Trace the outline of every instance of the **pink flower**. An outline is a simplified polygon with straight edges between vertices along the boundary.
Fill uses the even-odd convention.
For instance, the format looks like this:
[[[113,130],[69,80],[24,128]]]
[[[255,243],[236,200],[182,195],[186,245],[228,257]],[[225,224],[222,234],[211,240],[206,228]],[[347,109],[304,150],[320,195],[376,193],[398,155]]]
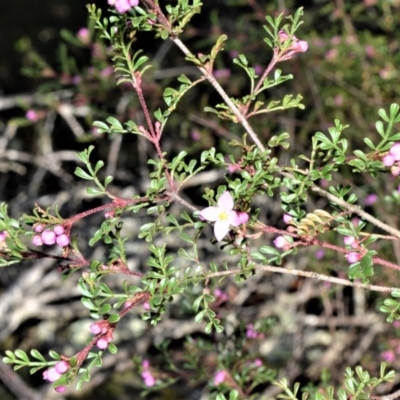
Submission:
[[[273,242],[276,248],[282,248],[289,243],[287,241],[283,236],[278,236]]]
[[[389,151],[389,155],[390,154],[395,157],[395,161],[399,161],[400,159],[400,143],[398,142],[392,145]]]
[[[52,231],[48,229],[47,229],[43,231],[41,235],[42,240],[45,245],[51,245],[55,244],[56,240],[56,234]]]
[[[53,229],[56,235],[60,235],[64,233],[64,227],[61,225],[56,225]]]
[[[34,229],[35,232],[39,233],[43,232],[43,231],[45,227],[43,224],[38,224],[40,225],[36,225]]]
[[[289,36],[285,31],[281,30],[278,34],[279,36],[279,40],[282,44],[283,43],[287,42],[288,40],[292,40],[292,44],[286,49],[284,55],[281,59],[282,61],[285,60],[292,58],[295,53],[300,52],[306,52],[308,49],[308,44],[306,41],[300,40],[294,35],[293,36]]]
[[[6,240],[7,234],[7,232],[6,231],[2,231],[1,233],[0,231],[0,243],[2,243]]]
[[[288,214],[284,214],[283,217],[283,219],[286,224],[290,224],[293,220],[293,217],[292,216]]]
[[[33,110],[28,110],[26,113],[26,117],[29,121],[34,122],[35,122],[39,119],[38,116],[37,112]]]
[[[144,381],[144,384],[149,387],[150,387],[154,386],[155,382],[155,379],[149,371],[143,371],[141,375]]]
[[[146,310],[150,310],[150,305],[148,301],[147,301],[143,303],[143,308]]]
[[[131,7],[135,7],[139,5],[139,0],[108,0],[108,4],[109,4],[115,7],[118,12],[123,13],[128,11]]]
[[[381,358],[385,361],[389,362],[393,362],[395,359],[395,355],[393,351],[385,351],[381,353]]]
[[[218,371],[214,376],[214,377],[213,381],[215,386],[217,386],[224,382],[226,378],[226,372],[224,371]]]
[[[109,341],[105,338],[101,338],[97,340],[96,345],[100,350],[104,350],[108,347]]]
[[[229,231],[231,225],[235,227],[239,226],[242,223],[239,218],[237,214],[233,209],[234,204],[233,199],[230,193],[227,191],[222,194],[217,202],[218,206],[207,207],[200,212],[200,218],[213,222],[215,222],[214,229],[214,233],[216,238],[218,242],[222,240],[226,235]]]
[[[351,252],[346,255],[346,256],[349,263],[353,264],[357,262],[361,259],[361,254],[357,252]]]
[[[40,235],[34,235],[32,239],[32,244],[36,246],[42,246],[43,244],[43,243],[42,239]]]
[[[76,35],[77,37],[82,43],[87,44],[90,42],[90,33],[89,29],[88,29],[84,27],[84,28],[79,29]]]
[[[69,237],[65,234],[64,234],[57,236],[56,240],[57,244],[61,247],[65,247],[69,245],[70,241]]]
[[[351,236],[345,236],[344,239],[344,244],[347,245],[351,245],[355,242],[355,238]]]
[[[392,167],[395,162],[395,158],[392,154],[388,154],[384,156],[382,160],[383,164],[387,167]]]
[[[58,380],[61,376],[62,375],[58,372],[57,371],[55,367],[53,367],[46,370],[44,371],[42,375],[44,380],[51,382],[54,382]]]
[[[254,365],[258,367],[260,367],[264,364],[263,363],[261,359],[258,359],[254,360]]]
[[[373,205],[378,199],[378,198],[377,194],[369,194],[365,199],[365,205]]]
[[[325,254],[325,250],[323,249],[318,249],[315,253],[315,258],[318,260],[322,260],[320,259],[324,258]]]
[[[90,331],[95,335],[96,335],[102,332],[102,328],[101,328],[100,324],[96,323],[94,323],[90,325]]]
[[[66,391],[67,387],[65,386],[57,386],[56,388],[55,386],[55,391],[58,393],[64,393]]]
[[[64,374],[69,368],[69,363],[67,361],[63,360],[56,363],[55,366],[56,371],[60,374]]]
[[[249,219],[249,214],[245,212],[241,211],[237,211],[236,213],[239,221],[240,221],[241,224],[247,223]]]

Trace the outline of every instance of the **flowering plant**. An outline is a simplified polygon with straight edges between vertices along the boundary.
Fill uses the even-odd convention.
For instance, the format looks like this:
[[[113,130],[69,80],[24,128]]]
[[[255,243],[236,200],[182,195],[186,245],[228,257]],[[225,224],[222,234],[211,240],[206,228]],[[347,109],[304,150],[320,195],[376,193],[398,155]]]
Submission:
[[[257,291],[256,286],[263,285],[271,295],[281,284],[277,279],[264,284],[260,277],[269,273],[324,282],[327,291],[320,295],[329,305],[330,288],[340,285],[373,292],[392,293],[392,297],[381,302],[380,309],[390,323],[400,318],[399,289],[393,284],[373,282],[379,268],[398,271],[399,263],[384,255],[380,242],[399,241],[400,230],[360,207],[356,190],[349,184],[343,185],[340,179],[348,174],[373,179],[379,175],[398,176],[400,136],[395,127],[400,123],[400,107],[394,103],[379,110],[376,140],[365,137],[360,148],[351,149],[345,133],[348,127],[336,119],[325,130],[309,133],[310,148],[288,159],[285,152],[295,143],[289,133],[280,131],[275,135],[265,135],[258,122],[276,112],[304,109],[302,95],[285,94],[281,100],[271,100],[272,88],[281,87],[294,77],[278,68],[286,61],[293,61],[309,50],[308,42],[300,39],[303,10],[299,9],[291,16],[266,17],[264,42],[270,49],[270,63],[256,72],[244,54],[235,55],[232,62],[244,71],[246,93],[227,93],[216,65],[229,40],[225,34],[218,35],[208,54],[192,53],[181,38],[189,22],[201,9],[201,1],[178,0],[175,6],[162,6],[155,0],[129,1],[109,1],[110,9],[106,17],[93,5],[88,6],[93,31],[98,32],[103,54],[111,57],[113,70],[104,66],[102,78],[113,76],[122,89],[135,92],[135,109],[126,111],[125,116],[99,118],[93,122],[93,137],[108,135],[112,141],[123,135],[138,137],[136,144],[146,149],[136,155],[147,159],[140,172],[144,184],[138,194],[124,196],[113,186],[117,177],[104,171],[105,163],[97,160],[96,146],[91,145],[78,154],[80,163],[74,174],[87,184],[87,194],[102,200],[101,204],[70,216],[62,216],[57,207],[42,208],[38,203],[31,213],[18,220],[9,216],[6,204],[0,206],[1,253],[0,264],[6,266],[25,260],[51,259],[57,261],[61,273],[70,279],[79,274],[77,285],[83,305],[93,320],[87,327],[88,336],[83,348],[73,354],[49,353],[53,361],[47,361],[40,351],[7,350],[3,361],[18,368],[30,365],[32,373],[44,368],[43,379],[52,383],[56,393],[66,392],[74,382],[79,390],[90,380],[95,367],[100,367],[107,352],[117,355],[116,337],[121,326],[134,312],[154,330],[173,313],[174,303],[204,329],[207,339],[186,337],[184,362],[170,356],[167,341],[157,346],[168,362],[165,372],[147,359],[134,359],[146,390],[160,390],[190,375],[214,399],[258,399],[262,390],[274,389],[279,398],[298,399],[299,385],[280,375],[280,347],[297,350],[284,342],[284,334],[263,354],[254,348],[278,328],[290,333],[290,321],[284,321],[290,301],[276,302],[272,311],[249,318],[237,311],[243,304],[239,290]],[[206,106],[203,110],[231,128],[225,143],[192,150],[166,145],[166,137],[174,134],[173,119],[189,96],[207,82],[218,94],[223,102]],[[180,50],[194,77],[181,73],[173,85],[163,88],[163,104],[151,98],[149,87],[151,80],[149,58],[141,53],[139,33],[150,33],[162,40],[168,40]],[[365,398],[383,382],[392,382],[395,375],[383,362],[374,378],[360,366],[344,369],[345,378],[336,395],[332,386],[308,387],[303,390],[319,399]],[[141,223],[134,235],[146,249],[143,258],[134,266],[130,265],[129,244],[133,237],[123,229],[130,219]],[[78,234],[80,225],[98,213],[103,217],[83,245]],[[198,184],[202,199],[184,195],[191,183],[211,172],[218,172]],[[320,261],[330,251],[326,269],[310,262],[309,249],[318,249]],[[106,248],[101,257],[87,256],[87,244],[92,248],[100,243]],[[209,362],[202,357],[212,346],[214,337],[220,350]],[[44,118],[39,112],[28,110],[25,118],[34,124]],[[83,43],[90,43],[91,31],[81,31],[77,38]],[[399,204],[399,194],[394,190],[387,203]],[[59,246],[59,254],[53,255],[45,246]],[[192,133],[195,142],[202,135]],[[71,84],[73,77],[63,77]],[[113,276],[124,278],[113,282]]]

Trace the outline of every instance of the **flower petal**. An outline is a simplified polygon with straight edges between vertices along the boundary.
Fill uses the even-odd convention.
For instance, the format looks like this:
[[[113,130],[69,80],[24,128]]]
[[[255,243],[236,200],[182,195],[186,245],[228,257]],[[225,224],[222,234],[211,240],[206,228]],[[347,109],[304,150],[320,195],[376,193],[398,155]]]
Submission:
[[[233,210],[234,202],[230,192],[226,191],[219,197],[218,204],[219,208],[225,211],[229,211]]]
[[[220,208],[218,207],[207,207],[200,212],[200,217],[202,217],[204,219],[212,222],[217,221],[221,212]]]
[[[223,220],[225,221],[217,221],[214,226],[214,233],[216,238],[218,242],[222,240],[227,234],[229,231],[229,225],[230,225],[228,220]]]
[[[229,211],[228,214],[228,218],[229,224],[235,227],[240,226],[242,222],[239,216],[236,211]]]

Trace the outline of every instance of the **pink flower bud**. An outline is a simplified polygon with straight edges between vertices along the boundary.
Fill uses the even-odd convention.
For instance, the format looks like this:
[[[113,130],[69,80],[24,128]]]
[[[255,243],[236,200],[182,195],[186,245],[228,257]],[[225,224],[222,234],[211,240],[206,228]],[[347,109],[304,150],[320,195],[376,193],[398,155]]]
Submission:
[[[55,367],[53,367],[46,370],[44,371],[42,377],[43,375],[43,379],[48,381],[50,382],[54,382],[58,380],[61,376],[61,374],[57,372]]]
[[[288,243],[284,237],[282,236],[278,236],[273,242],[275,246],[275,247],[279,248],[283,248]]]
[[[389,151],[389,155],[390,154],[395,157],[395,161],[399,161],[400,159],[400,143],[398,142],[392,145]]]
[[[28,110],[26,113],[26,117],[29,121],[34,122],[36,122],[38,119],[38,115],[36,111],[32,110]]]
[[[283,217],[283,219],[286,224],[290,224],[293,220],[293,217],[292,216],[288,214],[284,214]]]
[[[61,235],[63,234],[65,230],[63,226],[61,225],[57,225],[53,228],[53,232],[54,231],[56,235]]]
[[[57,386],[56,388],[55,386],[55,391],[58,393],[64,393],[66,391],[67,387],[65,386]]]
[[[69,368],[69,363],[67,361],[63,360],[56,363],[55,366],[56,371],[60,374],[64,374]]]
[[[101,334],[102,329],[98,323],[94,323],[90,325],[90,331],[95,335],[99,334],[100,332]]]
[[[357,252],[352,252],[348,253],[346,257],[347,257],[348,262],[352,264],[358,262],[361,258],[361,254]]]
[[[217,386],[224,382],[226,378],[226,372],[224,371],[218,371],[214,376],[214,378],[213,382],[215,386]]]
[[[41,235],[42,240],[45,245],[51,245],[55,244],[56,240],[56,234],[52,231],[48,229],[47,229],[43,231]]]
[[[70,241],[69,237],[65,234],[61,234],[63,235],[57,236],[56,240],[57,244],[61,247],[65,247],[69,245]]]
[[[144,384],[149,387],[150,387],[154,386],[155,382],[155,379],[149,371],[146,371],[141,374],[141,375],[144,381]]]
[[[97,341],[96,345],[100,350],[104,350],[108,347],[108,343],[109,343],[107,339],[103,338],[101,338]]]
[[[355,238],[351,236],[345,236],[344,239],[344,244],[347,245],[351,245],[355,242]]]
[[[241,224],[247,223],[249,220],[249,214],[245,212],[240,211],[236,211],[237,216],[240,223]]]
[[[36,246],[42,246],[43,244],[43,243],[42,239],[40,235],[34,235],[32,239],[32,244]]]
[[[34,227],[34,231],[37,233],[39,233],[43,232],[43,231],[45,227],[45,225],[41,224],[39,224]]]
[[[147,301],[143,303],[143,308],[146,310],[150,310],[150,305],[148,301]]]
[[[395,158],[392,154],[388,154],[384,156],[382,160],[383,164],[387,167],[391,167],[395,162]]]

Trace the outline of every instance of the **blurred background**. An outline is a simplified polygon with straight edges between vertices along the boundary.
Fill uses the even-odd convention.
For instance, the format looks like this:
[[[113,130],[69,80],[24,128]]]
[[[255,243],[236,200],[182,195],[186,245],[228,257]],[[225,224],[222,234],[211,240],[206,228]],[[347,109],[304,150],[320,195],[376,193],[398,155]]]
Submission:
[[[30,376],[26,369],[13,373],[4,364],[0,369],[0,399],[138,399],[143,386],[139,371],[141,358],[148,358],[162,379],[173,378],[175,384],[156,395],[148,394],[146,398],[179,399],[212,399],[212,387],[207,383],[221,363],[230,369],[240,368],[239,360],[261,359],[271,378],[260,383],[253,389],[259,398],[274,398],[279,392],[269,383],[273,376],[286,377],[292,382],[300,382],[313,394],[318,386],[339,385],[345,366],[360,365],[376,374],[382,360],[395,369],[399,369],[400,335],[397,328],[384,322],[384,316],[376,312],[383,300],[381,295],[289,277],[257,275],[239,284],[229,280],[214,288],[223,291],[215,306],[220,316],[231,322],[223,335],[204,335],[204,326],[193,323],[190,299],[175,299],[163,322],[154,330],[139,318],[142,310],[135,310],[129,320],[120,324],[115,341],[120,350],[116,356],[106,354],[103,368],[95,371],[92,380],[78,393],[71,388],[65,395],[56,395],[39,373]],[[95,39],[95,32],[88,22],[85,1],[37,0],[33,2],[15,0],[4,5],[0,14],[0,199],[7,202],[13,218],[29,212],[36,202],[44,208],[58,204],[61,215],[67,217],[102,204],[105,200],[86,195],[86,184],[73,175],[78,162],[75,154],[92,144],[96,146],[94,158],[106,161],[104,175],[115,175],[112,190],[123,198],[142,193],[149,184],[147,159],[155,154],[143,138],[98,134],[92,123],[112,115],[123,121],[131,119],[139,124],[144,119],[134,93],[128,85],[116,86],[110,60],[111,51],[107,44]],[[400,0],[328,1],[205,0],[202,14],[193,18],[181,39],[196,53],[207,53],[221,34],[227,34],[229,38],[215,65],[214,75],[231,96],[245,95],[249,88],[245,73],[232,63],[237,54],[244,54],[259,74],[266,68],[273,52],[264,44],[266,15],[291,14],[300,6],[304,7],[304,23],[296,34],[299,39],[308,41],[309,51],[277,66],[286,74],[293,74],[293,79],[265,94],[264,102],[282,98],[285,94],[302,95],[305,108],[273,113],[252,119],[251,124],[264,142],[277,133],[288,132],[291,136],[289,149],[276,154],[282,164],[310,150],[310,137],[317,131],[326,132],[336,118],[350,127],[346,131],[350,149],[365,149],[364,138],[379,140],[375,128],[379,108],[386,108],[400,99],[399,71],[400,59]],[[0,271],[0,350],[37,348],[44,353],[51,348],[68,355],[80,350],[90,335],[88,327],[91,321],[75,286],[77,276],[62,283],[55,262],[26,262]],[[190,92],[168,124],[163,141],[164,150],[172,157],[184,148],[193,159],[211,146],[240,159],[240,150],[229,148],[228,142],[243,136],[241,128],[203,112],[204,106],[217,104],[221,100],[205,82]],[[153,67],[146,76],[143,86],[150,109],[163,107],[162,93],[165,87],[177,85],[177,77],[182,73],[192,78],[200,75],[170,42],[154,38],[152,33],[137,34],[136,48],[143,48]],[[374,178],[368,175],[356,175],[344,167],[331,183],[321,182],[324,187],[330,184],[351,185],[360,206],[392,226],[399,226],[399,180],[383,173]],[[297,268],[346,277],[346,263],[336,254],[318,249],[302,251],[289,262]],[[130,269],[145,272],[148,249],[138,238],[139,228],[149,217],[140,213],[134,218],[127,216],[123,218]],[[182,196],[197,206],[204,206],[204,188],[224,183],[225,170],[209,170],[194,179],[183,189]],[[87,242],[103,219],[104,215],[95,215],[73,227],[85,256],[94,260],[106,257],[104,245],[88,247]],[[172,359],[183,366],[182,354],[190,348],[203,372],[199,378],[189,369],[180,375],[168,370],[167,349],[160,345],[167,340]],[[283,227],[281,209],[278,202],[260,197],[254,199],[254,207],[260,209],[260,218],[269,225]],[[376,249],[389,260],[400,263],[400,249],[397,242],[376,243]],[[397,272],[385,270],[376,272],[372,283],[395,286],[400,284]],[[222,261],[224,256],[204,241],[204,255]],[[310,210],[327,207],[327,202],[311,197],[306,205]],[[177,238],[170,238],[170,252],[179,249]],[[325,239],[342,245],[337,237],[327,233]],[[393,391],[400,380],[397,376],[393,386],[387,385],[382,390]],[[106,0],[94,3],[106,11]],[[122,282],[116,278],[112,285],[119,288]],[[26,113],[35,111],[34,121]],[[252,323],[255,336],[248,333]]]

